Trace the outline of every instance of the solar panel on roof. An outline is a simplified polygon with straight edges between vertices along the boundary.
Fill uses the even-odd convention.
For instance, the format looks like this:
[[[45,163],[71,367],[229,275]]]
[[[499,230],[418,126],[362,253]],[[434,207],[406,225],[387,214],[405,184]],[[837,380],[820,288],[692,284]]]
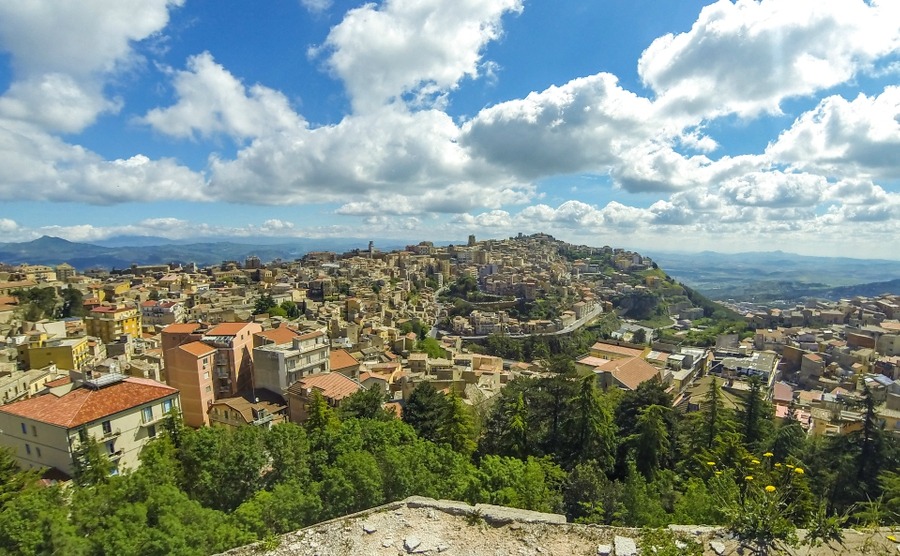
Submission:
[[[84,382],[84,386],[90,389],[98,390],[104,387],[124,381],[126,376],[119,373],[109,373],[93,379],[87,380]]]

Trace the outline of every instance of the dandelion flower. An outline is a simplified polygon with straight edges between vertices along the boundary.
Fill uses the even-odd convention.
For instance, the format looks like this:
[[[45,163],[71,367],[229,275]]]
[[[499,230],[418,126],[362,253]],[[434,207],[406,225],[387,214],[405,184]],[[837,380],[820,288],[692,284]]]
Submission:
[[[797,466],[794,470],[794,472],[801,475],[804,474],[804,470],[802,468],[798,467]]]
[[[711,466],[715,466],[717,464],[713,461],[707,461],[707,465]]]
[[[753,476],[751,475],[747,475],[749,476],[745,476],[745,480],[747,481],[751,481],[753,480]]]
[[[794,469],[795,467],[795,466],[791,464],[787,464],[786,467],[788,467],[790,469]]]
[[[887,535],[886,537],[889,541],[897,543],[898,542],[900,542],[894,535]]]
[[[783,465],[780,463],[775,463],[775,467],[778,468],[779,468]]]
[[[776,487],[772,485],[767,485],[765,488],[766,492],[774,492],[776,491]]]
[[[759,464],[761,460],[753,459],[751,463],[755,465]]]
[[[715,475],[721,475],[722,473],[722,471],[715,471]]]
[[[771,452],[767,452],[763,454],[763,457],[770,458],[774,456],[775,455]]]

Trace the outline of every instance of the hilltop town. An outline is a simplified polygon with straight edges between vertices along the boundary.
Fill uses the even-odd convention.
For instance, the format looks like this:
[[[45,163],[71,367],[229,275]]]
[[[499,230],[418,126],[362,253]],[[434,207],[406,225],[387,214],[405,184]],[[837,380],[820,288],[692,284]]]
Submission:
[[[733,305],[745,318],[744,334],[718,334],[713,345],[691,345],[689,331],[705,330],[710,310],[670,291],[682,289],[645,256],[619,249],[570,245],[541,234],[444,246],[424,242],[384,254],[373,247],[348,253],[312,252],[298,260],[263,263],[255,256],[202,269],[192,265],[133,266],[114,275],[98,270],[80,273],[64,262],[54,267],[32,265],[6,266],[0,274],[0,332],[5,337],[0,368],[0,398],[5,404],[46,391],[48,383],[85,380],[111,373],[158,381],[178,389],[188,425],[207,425],[219,415],[274,413],[274,419],[288,419],[291,395],[317,384],[332,404],[360,388],[382,388],[399,407],[419,381],[434,380],[439,388],[455,389],[471,404],[483,403],[517,373],[541,373],[544,360],[509,361],[467,348],[492,336],[510,339],[561,337],[605,318],[617,326],[586,353],[570,354],[579,373],[596,373],[600,386],[635,389],[643,380],[659,380],[688,408],[707,371],[740,396],[743,377],[761,376],[782,417],[789,405],[815,434],[852,429],[860,418],[851,408],[863,381],[878,393],[880,416],[890,430],[898,429],[900,361],[900,301],[894,296],[849,299],[834,303],[812,301],[792,309]],[[655,329],[627,316],[653,318],[661,313],[663,325]],[[208,357],[214,372],[206,380],[197,371]],[[49,291],[43,312],[36,294],[29,303],[28,292]],[[446,295],[458,286],[470,295],[471,301]]]
[[[40,470],[47,481],[83,480],[89,447],[94,446],[114,474],[134,471],[142,466],[141,450],[156,438],[172,434],[172,415],[192,429],[271,429],[284,422],[315,428],[328,422],[324,412],[402,418],[426,439],[447,443],[461,454],[506,454],[532,462],[526,439],[509,436],[517,403],[531,405],[527,384],[550,384],[561,376],[576,397],[575,383],[607,396],[601,404],[622,404],[620,395],[660,400],[679,415],[708,415],[711,405],[741,416],[758,401],[771,408],[754,417],[771,422],[741,431],[747,447],[763,448],[761,428],[790,425],[807,437],[850,438],[875,423],[888,435],[900,435],[900,297],[855,298],[833,303],[812,300],[792,309],[713,303],[671,278],[650,258],[623,249],[571,245],[543,233],[445,246],[422,242],[400,251],[380,252],[374,246],[345,253],[310,252],[299,260],[262,262],[256,256],[200,269],[194,264],[138,265],[114,273],[98,269],[80,272],[68,264],[3,266],[0,275],[0,441],[21,468]],[[617,461],[605,473],[615,477],[634,452],[636,432],[594,447],[589,461]],[[468,416],[459,420],[460,432],[420,421],[425,392],[435,392],[449,400],[431,419],[452,419],[457,403]],[[577,453],[584,448],[540,448],[569,470],[584,459]],[[545,511],[561,509],[502,498],[490,501]],[[652,481],[657,471],[639,460],[638,470]],[[616,427],[634,426],[634,418],[616,415]]]

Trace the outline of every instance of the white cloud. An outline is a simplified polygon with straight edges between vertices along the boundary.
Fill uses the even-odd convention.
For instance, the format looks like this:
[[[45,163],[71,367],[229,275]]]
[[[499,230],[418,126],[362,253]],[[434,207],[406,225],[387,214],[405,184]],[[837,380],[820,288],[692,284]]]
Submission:
[[[827,184],[826,179],[822,176],[807,174],[786,174],[779,171],[771,172],[755,172],[727,181],[721,188],[721,194],[733,204],[739,205],[782,208],[787,207],[806,207],[818,204],[824,194]]]
[[[109,75],[136,62],[132,44],[159,32],[168,22],[168,10],[181,4],[183,0],[94,0],[79,2],[72,1],[35,0],[26,2],[0,2],[0,46],[11,54],[15,78],[0,104],[0,117],[13,118],[40,125],[51,131],[77,132],[92,124],[100,113],[119,110],[120,102],[104,98],[102,87]]]
[[[522,11],[522,0],[460,0],[453,2],[438,0],[387,0],[380,5],[370,3],[349,11],[341,22],[332,29],[323,45],[310,51],[313,56],[325,54],[327,67],[345,83],[355,111],[366,112],[405,96],[414,105],[427,107],[441,102],[447,92],[455,89],[463,78],[477,78],[483,47],[501,36],[501,18],[505,13]]]
[[[316,13],[321,13],[330,8],[332,3],[331,0],[300,0],[300,4],[306,9],[311,12]]]
[[[655,40],[642,55],[638,65],[639,73],[644,83],[655,91],[662,106],[668,111],[708,118],[731,113],[749,117],[765,112],[780,113],[780,104],[784,98],[807,95],[848,81],[863,71],[871,70],[880,58],[896,50],[900,44],[900,3],[890,0],[866,2],[862,0],[739,0],[734,3],[727,0],[720,0],[703,9],[690,31],[676,35],[669,34]]]
[[[0,218],[0,232],[7,234],[11,234],[15,232],[20,228],[17,222],[11,219],[7,218]]]
[[[830,96],[822,100],[815,109],[803,114],[767,148],[766,153],[774,159],[804,170],[820,172],[830,176],[893,179],[900,173],[900,87],[888,86],[880,95],[869,97],[862,93],[851,102],[839,96]]]
[[[178,99],[174,106],[151,109],[142,120],[160,132],[177,137],[209,136],[219,133],[225,133],[239,140],[269,134],[276,134],[305,127],[303,119],[294,112],[284,94],[258,84],[247,87],[215,61],[210,53],[204,52],[189,59],[187,63],[188,70],[174,73],[174,86]]]
[[[505,102],[485,109],[464,125],[461,142],[472,154],[523,179],[533,179],[555,174],[605,170],[618,162],[624,149],[659,132],[659,123],[651,117],[655,112],[649,101],[621,88],[612,74],[601,74],[575,79],[562,86],[552,86],[539,93],[532,92],[524,99]]]

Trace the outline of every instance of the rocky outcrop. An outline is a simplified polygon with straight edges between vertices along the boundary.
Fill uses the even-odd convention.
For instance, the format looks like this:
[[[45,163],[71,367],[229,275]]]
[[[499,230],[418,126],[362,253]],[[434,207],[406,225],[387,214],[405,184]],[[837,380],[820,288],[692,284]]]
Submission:
[[[528,556],[551,555],[574,556],[622,556],[655,553],[648,544],[662,538],[684,553],[691,547],[701,550],[704,556],[749,554],[722,529],[710,527],[674,526],[662,532],[644,536],[642,530],[566,523],[564,516],[483,504],[472,506],[461,502],[412,497],[404,500],[328,521],[282,536],[274,542],[257,544],[235,549],[224,554],[232,556],[401,556],[410,554],[460,556],[488,555],[493,556]],[[864,532],[847,531],[844,546],[793,549],[790,553],[797,556],[854,555],[868,554],[889,555],[900,554],[896,545],[888,539],[889,530]]]

